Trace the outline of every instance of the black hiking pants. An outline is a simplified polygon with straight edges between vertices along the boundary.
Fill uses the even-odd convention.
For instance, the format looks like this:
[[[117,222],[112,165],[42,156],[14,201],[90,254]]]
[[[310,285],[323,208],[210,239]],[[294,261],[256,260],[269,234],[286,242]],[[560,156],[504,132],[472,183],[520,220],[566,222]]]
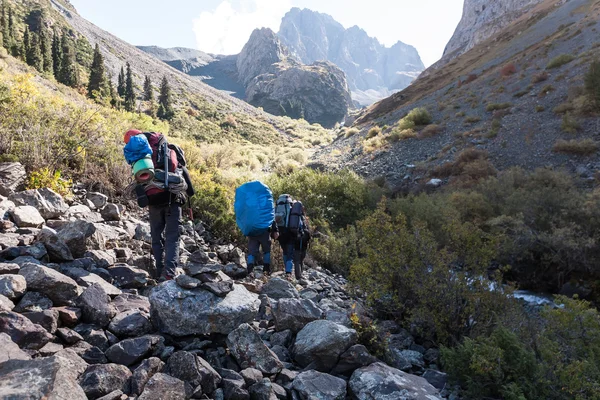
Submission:
[[[179,253],[180,227],[182,215],[182,208],[180,204],[175,202],[170,205],[158,206],[149,206],[149,214],[152,242],[152,250],[155,260],[157,279],[164,275],[167,278],[175,276],[177,268],[179,264]]]

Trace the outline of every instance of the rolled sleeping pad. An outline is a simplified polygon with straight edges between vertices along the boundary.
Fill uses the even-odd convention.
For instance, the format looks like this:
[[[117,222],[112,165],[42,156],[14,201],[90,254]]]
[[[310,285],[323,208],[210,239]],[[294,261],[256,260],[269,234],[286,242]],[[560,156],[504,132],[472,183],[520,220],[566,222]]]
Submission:
[[[154,166],[151,157],[147,157],[136,161],[133,165],[133,175],[137,182],[142,183],[146,183],[154,179],[155,175]]]

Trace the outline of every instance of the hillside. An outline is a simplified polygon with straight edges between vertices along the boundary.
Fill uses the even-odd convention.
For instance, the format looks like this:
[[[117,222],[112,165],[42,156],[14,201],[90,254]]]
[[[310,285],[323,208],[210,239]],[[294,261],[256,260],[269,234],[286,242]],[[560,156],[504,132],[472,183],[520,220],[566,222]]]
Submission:
[[[409,187],[427,182],[431,178],[439,178],[446,182],[452,176],[448,168],[463,150],[473,148],[485,154],[493,168],[503,170],[515,165],[531,170],[544,166],[563,167],[591,179],[597,169],[597,116],[592,99],[584,92],[584,78],[593,60],[600,56],[598,36],[600,5],[598,1],[573,0],[566,2],[544,1],[512,20],[507,27],[446,64],[430,68],[412,86],[364,110],[352,126],[361,133],[346,129],[330,148],[320,153],[320,162],[339,167],[349,166],[370,177],[384,176],[394,187]],[[428,127],[402,124],[398,122],[415,108],[425,108],[431,116]],[[374,125],[381,128],[381,133],[369,141],[364,138]]]

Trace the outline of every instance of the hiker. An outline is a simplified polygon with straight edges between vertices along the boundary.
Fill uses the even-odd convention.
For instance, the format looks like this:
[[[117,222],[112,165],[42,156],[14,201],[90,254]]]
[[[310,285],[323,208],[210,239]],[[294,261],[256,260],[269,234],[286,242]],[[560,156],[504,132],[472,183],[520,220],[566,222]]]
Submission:
[[[179,252],[180,228],[182,217],[182,206],[195,194],[186,165],[185,157],[182,149],[175,145],[168,143],[164,135],[153,132],[145,133],[138,130],[130,130],[125,134],[124,141],[126,145],[124,151],[127,161],[132,165],[135,178],[138,183],[135,188],[139,207],[148,207],[152,242],[152,253],[154,257],[156,270],[155,278],[161,280],[172,280],[176,275],[176,270],[179,265]]]
[[[252,273],[260,258],[261,249],[263,254],[263,271],[266,276],[270,275],[271,271],[271,251],[272,239],[277,240],[279,236],[278,226],[275,222],[274,215],[274,207],[272,191],[260,181],[253,181],[240,186],[236,191],[234,206],[237,225],[248,240],[248,245],[247,268],[248,274]]]
[[[275,220],[279,230],[279,242],[282,249],[285,268],[286,278],[291,280],[293,271],[297,280],[302,280],[303,264],[310,239],[310,235],[305,216],[305,211],[301,202],[293,199],[291,195],[285,194],[279,197],[275,210]]]

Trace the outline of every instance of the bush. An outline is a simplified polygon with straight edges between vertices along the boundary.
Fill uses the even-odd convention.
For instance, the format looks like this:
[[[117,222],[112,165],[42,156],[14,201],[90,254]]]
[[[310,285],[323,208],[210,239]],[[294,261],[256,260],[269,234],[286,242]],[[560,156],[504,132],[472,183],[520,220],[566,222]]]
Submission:
[[[561,128],[564,131],[568,133],[574,134],[578,132],[581,128],[581,126],[579,122],[575,119],[567,112],[563,117]]]
[[[573,104],[569,102],[564,102],[566,103],[563,103],[554,108],[553,111],[556,114],[564,114],[570,112],[574,110],[574,108]]]
[[[554,91],[555,91],[555,88],[551,85],[545,85],[541,90],[538,96],[541,97],[545,96]]]
[[[419,132],[418,137],[421,139],[435,136],[441,133],[443,129],[442,127],[436,124],[427,125],[424,129]]]
[[[514,63],[510,63],[503,66],[500,71],[500,75],[503,77],[507,77],[512,75],[516,73],[517,72],[517,68]]]
[[[353,136],[359,133],[359,130],[356,128],[351,128],[347,130],[345,134],[345,138],[348,138]]]
[[[554,152],[561,153],[577,155],[590,155],[595,154],[598,150],[598,143],[591,139],[585,139],[581,140],[559,140],[554,144],[553,149]]]
[[[407,116],[400,120],[398,127],[401,129],[412,129],[418,126],[422,126],[430,124],[432,122],[432,118],[430,112],[425,108],[415,108],[408,113]]]
[[[549,77],[549,76],[548,72],[544,71],[539,73],[538,73],[533,76],[531,82],[534,84],[540,83],[547,80]]]
[[[481,118],[477,116],[469,116],[465,118],[464,122],[470,124],[476,123],[481,121]]]
[[[53,190],[64,197],[68,197],[72,194],[71,190],[72,186],[72,181],[68,179],[62,179],[60,170],[53,173],[47,168],[43,168],[39,170],[31,172],[28,177],[27,189],[35,189],[48,188]]]
[[[395,128],[390,134],[390,135],[386,137],[386,141],[387,140],[391,142],[397,142],[401,140],[405,140],[410,139],[417,138],[417,134],[414,130],[410,129],[405,129],[403,130],[399,128]]]
[[[510,108],[512,104],[508,103],[491,103],[487,105],[486,110],[489,112],[500,110],[504,110]]]
[[[378,136],[373,137],[364,141],[363,144],[363,148],[365,152],[369,153],[379,149],[383,147],[384,145],[384,141],[382,136],[378,135]]]
[[[563,54],[554,58],[547,64],[546,69],[553,69],[558,68],[573,61],[576,58],[572,55],[568,54]]]
[[[585,75],[584,79],[585,83],[585,88],[586,92],[589,97],[595,104],[596,110],[600,109],[600,60],[594,60],[590,65],[589,69]]]
[[[545,107],[542,105],[536,105],[535,110],[535,111],[539,113],[540,112],[541,112],[545,111]]]
[[[375,126],[369,130],[366,136],[367,139],[369,139],[373,138],[377,136],[381,133],[381,128],[377,126]]]

